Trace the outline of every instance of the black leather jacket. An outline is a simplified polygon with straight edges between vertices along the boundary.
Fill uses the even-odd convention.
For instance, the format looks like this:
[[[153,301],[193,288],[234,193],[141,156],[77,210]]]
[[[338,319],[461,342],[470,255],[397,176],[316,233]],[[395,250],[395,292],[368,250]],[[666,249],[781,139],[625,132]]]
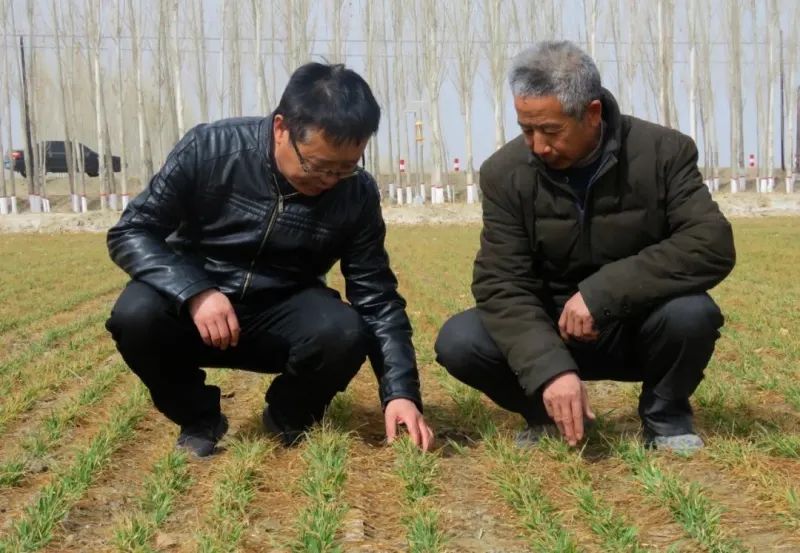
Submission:
[[[173,300],[178,311],[187,299],[206,289],[218,288],[234,302],[243,303],[280,295],[304,287],[324,285],[325,275],[338,260],[346,282],[346,296],[377,339],[370,358],[377,377],[382,404],[400,397],[414,401],[421,408],[418,374],[411,338],[412,330],[384,246],[385,229],[377,187],[372,177],[366,173],[345,180],[318,197],[289,196],[293,190],[273,166],[270,153],[272,148],[272,117],[255,117],[224,120],[195,127],[177,144],[147,188],[129,204],[118,223],[108,232],[107,242],[112,260],[134,279],[147,283]]]

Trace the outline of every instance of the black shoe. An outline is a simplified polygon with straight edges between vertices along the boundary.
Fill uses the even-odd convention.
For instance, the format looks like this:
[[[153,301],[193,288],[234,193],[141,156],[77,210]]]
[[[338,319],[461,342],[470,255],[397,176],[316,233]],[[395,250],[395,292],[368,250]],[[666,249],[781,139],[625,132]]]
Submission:
[[[268,404],[262,412],[262,422],[266,432],[270,435],[280,440],[285,447],[290,447],[299,443],[303,439],[308,426],[303,426],[298,427],[292,425],[283,417],[279,411],[271,408]]]
[[[205,457],[211,455],[214,451],[216,445],[228,430],[228,421],[224,414],[220,413],[219,417],[214,421],[203,420],[193,424],[181,426],[181,431],[176,444],[176,448],[182,449],[198,457]]]

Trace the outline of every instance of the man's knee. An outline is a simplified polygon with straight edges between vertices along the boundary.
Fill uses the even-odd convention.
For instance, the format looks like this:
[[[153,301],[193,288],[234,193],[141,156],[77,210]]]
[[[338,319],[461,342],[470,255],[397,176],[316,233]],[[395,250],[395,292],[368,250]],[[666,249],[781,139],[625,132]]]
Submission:
[[[723,325],[724,319],[719,308],[707,293],[676,297],[666,302],[651,313],[645,323],[645,329],[665,334],[664,337],[671,340],[716,340],[719,336],[719,329]]]
[[[153,337],[161,335],[168,330],[164,326],[167,300],[147,284],[133,281],[125,288],[112,309],[110,316],[106,323],[106,327],[114,339],[121,346],[137,347],[141,342],[150,347]]]
[[[315,315],[314,320],[310,321],[307,330],[307,339],[295,350],[295,365],[306,365],[313,370],[317,368],[328,367],[333,367],[355,373],[366,358],[368,347],[368,331],[362,318],[355,310],[341,302],[341,305]]]
[[[441,365],[452,375],[457,378],[462,379],[463,375],[475,364],[475,358],[476,343],[481,334],[485,332],[475,309],[471,309],[455,315],[445,322],[440,330],[434,346],[437,362]]]

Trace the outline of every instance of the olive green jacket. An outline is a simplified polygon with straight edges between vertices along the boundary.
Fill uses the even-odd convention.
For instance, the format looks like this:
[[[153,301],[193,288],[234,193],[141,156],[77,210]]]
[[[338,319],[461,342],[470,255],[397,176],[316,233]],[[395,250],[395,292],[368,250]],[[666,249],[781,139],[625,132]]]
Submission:
[[[482,321],[530,396],[558,373],[579,371],[555,324],[565,302],[580,290],[599,330],[616,321],[641,317],[669,298],[709,290],[729,274],[736,260],[731,227],[710,196],[697,167],[697,150],[693,140],[677,131],[619,113],[615,100],[606,90],[602,99],[606,127],[601,165],[588,188],[583,209],[569,184],[554,181],[519,136],[502,147],[483,164],[480,174],[483,197],[483,231],[475,264],[472,289]]]

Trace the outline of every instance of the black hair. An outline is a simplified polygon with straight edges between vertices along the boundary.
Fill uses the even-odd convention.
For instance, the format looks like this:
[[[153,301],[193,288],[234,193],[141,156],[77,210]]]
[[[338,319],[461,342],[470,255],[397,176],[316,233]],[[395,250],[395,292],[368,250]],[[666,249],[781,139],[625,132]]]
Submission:
[[[380,108],[369,86],[362,77],[342,64],[327,64],[312,62],[299,67],[291,76],[275,113],[282,115],[286,126],[294,140],[305,143],[309,130],[321,130],[334,144],[361,143],[377,132],[380,118]]]

